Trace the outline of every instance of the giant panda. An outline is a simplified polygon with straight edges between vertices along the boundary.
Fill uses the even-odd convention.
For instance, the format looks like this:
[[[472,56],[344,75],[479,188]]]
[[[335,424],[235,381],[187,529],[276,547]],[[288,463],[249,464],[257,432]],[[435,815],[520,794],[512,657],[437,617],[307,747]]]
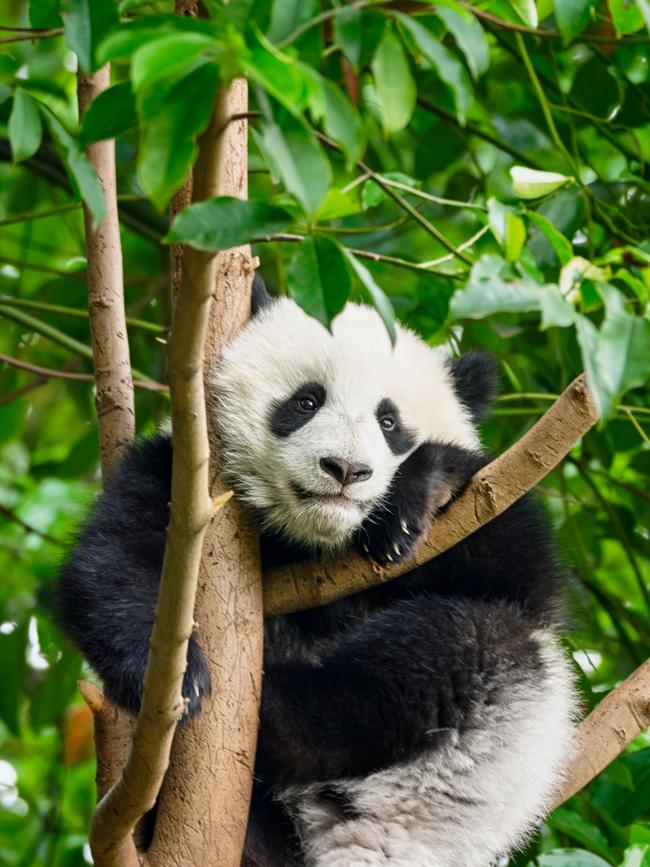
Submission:
[[[574,700],[570,668],[557,643],[563,620],[564,572],[537,504],[527,497],[446,553],[390,582],[318,609],[267,619],[261,721],[252,806],[243,865],[251,867],[488,867],[522,845],[550,804],[569,754]],[[223,467],[232,485],[259,522],[264,567],[328,556],[353,546],[378,566],[401,561],[417,547],[433,516],[461,493],[471,476],[488,461],[476,431],[495,391],[495,366],[488,356],[472,352],[453,360],[399,324],[394,346],[375,310],[349,302],[328,330],[287,298],[270,300],[257,279],[252,320],[226,347],[209,383]],[[170,495],[172,443],[160,435],[131,449],[102,495],[61,572],[57,594],[58,618],[64,629],[102,679],[107,696],[132,713],[138,709],[162,561]],[[199,637],[191,637],[183,689],[190,715],[197,714],[211,684]]]

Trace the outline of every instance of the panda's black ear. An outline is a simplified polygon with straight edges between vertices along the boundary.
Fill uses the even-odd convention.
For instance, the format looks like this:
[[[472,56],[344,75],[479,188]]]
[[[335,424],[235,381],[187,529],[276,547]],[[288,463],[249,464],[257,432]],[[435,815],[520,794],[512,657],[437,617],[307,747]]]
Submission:
[[[254,276],[252,285],[251,308],[251,318],[255,317],[260,311],[270,306],[274,300],[269,294],[266,288],[263,278],[256,272]]]
[[[450,366],[456,391],[460,399],[469,410],[475,423],[481,421],[486,417],[499,390],[498,363],[494,356],[484,351],[470,351],[451,361]]]

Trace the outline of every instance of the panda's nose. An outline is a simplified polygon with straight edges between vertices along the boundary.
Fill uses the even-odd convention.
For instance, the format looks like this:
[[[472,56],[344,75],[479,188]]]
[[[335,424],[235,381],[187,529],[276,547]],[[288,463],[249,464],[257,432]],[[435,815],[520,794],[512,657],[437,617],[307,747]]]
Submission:
[[[320,459],[320,466],[327,474],[333,477],[336,481],[345,486],[370,479],[373,470],[368,466],[360,463],[351,463],[339,458],[328,456]]]

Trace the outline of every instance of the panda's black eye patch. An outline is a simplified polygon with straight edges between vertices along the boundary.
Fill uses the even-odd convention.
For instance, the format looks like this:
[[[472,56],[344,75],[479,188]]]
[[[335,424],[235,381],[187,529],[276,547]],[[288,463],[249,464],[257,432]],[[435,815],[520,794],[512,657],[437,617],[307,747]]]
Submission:
[[[270,429],[276,436],[286,437],[303,426],[315,415],[325,402],[325,390],[319,383],[307,383],[302,386],[287,399],[273,405],[270,417]]]
[[[398,410],[394,403],[389,399],[385,397],[378,405],[376,409],[376,416],[381,429],[388,445],[392,452],[397,455],[405,453],[411,449],[415,444],[415,440],[411,433],[404,427]]]

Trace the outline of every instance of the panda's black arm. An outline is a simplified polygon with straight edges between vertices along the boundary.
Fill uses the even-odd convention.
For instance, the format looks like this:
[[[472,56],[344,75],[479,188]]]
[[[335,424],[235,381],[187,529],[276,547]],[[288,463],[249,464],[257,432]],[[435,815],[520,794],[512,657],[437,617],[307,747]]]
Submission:
[[[102,679],[107,696],[127,710],[138,712],[162,565],[170,495],[172,450],[168,437],[159,436],[142,442],[127,453],[83,529],[69,558],[62,568],[55,593],[55,614],[60,625]],[[191,638],[183,694],[189,701],[190,713],[199,709],[201,695],[209,691],[209,676],[203,656],[195,640]]]
[[[365,774],[442,745],[452,732],[479,725],[481,709],[517,683],[535,684],[539,665],[538,647],[531,635],[533,627],[515,606],[504,603],[488,603],[428,595],[403,602],[369,619],[360,633],[345,642],[320,665],[288,664],[267,667],[264,677],[257,772],[268,782],[304,783]]]

